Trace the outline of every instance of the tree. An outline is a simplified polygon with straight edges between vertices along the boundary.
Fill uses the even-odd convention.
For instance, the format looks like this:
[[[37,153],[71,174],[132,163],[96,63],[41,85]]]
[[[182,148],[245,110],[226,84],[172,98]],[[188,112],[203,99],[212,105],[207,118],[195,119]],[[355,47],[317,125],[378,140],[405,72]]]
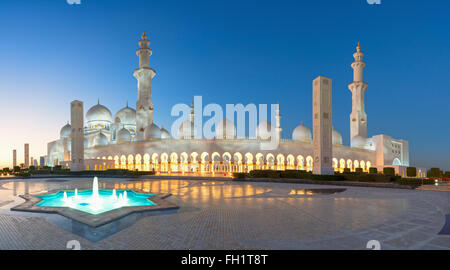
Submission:
[[[442,177],[442,171],[438,168],[432,168],[428,171],[427,172],[427,177],[433,177],[438,178]]]

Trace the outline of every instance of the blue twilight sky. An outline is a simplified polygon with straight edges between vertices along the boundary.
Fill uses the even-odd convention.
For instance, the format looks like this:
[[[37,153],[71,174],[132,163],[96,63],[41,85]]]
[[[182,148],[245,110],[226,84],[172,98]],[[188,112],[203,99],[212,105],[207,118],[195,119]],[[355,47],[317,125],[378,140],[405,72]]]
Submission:
[[[450,1],[397,0],[393,1],[383,0],[381,5],[368,5],[366,0],[255,1],[245,0],[164,1],[142,0],[81,0],[81,5],[70,5],[64,0],[0,0],[0,118],[1,122],[0,143],[0,165],[11,165],[11,149],[17,149],[19,161],[23,162],[23,142],[30,142],[31,156],[45,155],[46,143],[59,137],[59,131],[69,118],[69,103],[74,99],[84,100],[86,112],[98,99],[114,113],[125,105],[127,99],[134,108],[137,96],[137,83],[132,74],[139,62],[136,54],[137,42],[143,31],[148,31],[152,49],[151,66],[157,71],[152,90],[156,124],[169,127],[174,119],[170,115],[171,106],[180,102],[189,104],[194,95],[203,95],[203,103],[281,103],[283,136],[290,137],[293,130],[302,121],[311,128],[312,80],[320,74],[333,78],[333,120],[335,128],[343,135],[345,145],[349,143],[349,115],[351,111],[351,94],[346,85],[352,81],[352,70],[350,66],[357,41],[361,41],[366,63],[365,80],[370,84],[366,94],[366,111],[368,115],[368,132],[370,136],[382,133],[410,141],[410,157],[413,165],[429,167],[436,166],[450,170],[450,122],[448,118],[450,111],[450,15]]]

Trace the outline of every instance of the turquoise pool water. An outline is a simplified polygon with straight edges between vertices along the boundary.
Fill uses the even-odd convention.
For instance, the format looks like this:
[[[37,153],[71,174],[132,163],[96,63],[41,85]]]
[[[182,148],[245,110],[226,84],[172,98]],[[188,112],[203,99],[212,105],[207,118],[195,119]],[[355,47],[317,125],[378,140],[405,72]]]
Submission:
[[[98,189],[98,197],[93,198],[93,190],[83,190],[77,192],[78,197],[75,197],[75,190],[69,190],[65,191],[63,190],[53,194],[43,195],[36,196],[44,200],[37,204],[37,206],[50,207],[68,207],[92,214],[96,215],[102,213],[122,207],[156,205],[147,199],[156,195],[152,194],[147,194],[137,193],[131,190],[119,190],[115,191],[115,196],[113,190],[106,190]],[[64,193],[68,196],[65,198]]]

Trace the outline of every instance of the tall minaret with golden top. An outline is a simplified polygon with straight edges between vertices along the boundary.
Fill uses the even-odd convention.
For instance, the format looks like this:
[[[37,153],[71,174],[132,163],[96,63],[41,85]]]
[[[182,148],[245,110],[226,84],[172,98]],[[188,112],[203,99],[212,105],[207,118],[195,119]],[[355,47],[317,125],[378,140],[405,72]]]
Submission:
[[[139,68],[135,70],[133,75],[137,79],[138,83],[138,99],[136,105],[136,141],[144,140],[144,132],[145,128],[153,123],[153,106],[151,94],[151,83],[156,73],[150,66],[149,61],[152,51],[149,47],[150,43],[145,32],[144,32],[139,43],[139,48],[136,53],[139,58]]]
[[[360,51],[362,50],[359,41],[356,50],[357,50],[353,55],[355,60],[351,66],[354,71],[354,76],[353,82],[348,85],[349,88],[352,93],[352,111],[350,117],[350,137],[351,141],[355,136],[360,136],[367,139],[367,116],[365,112],[364,99],[364,94],[368,87],[368,85],[363,79],[363,71],[366,65],[363,59],[364,53]]]

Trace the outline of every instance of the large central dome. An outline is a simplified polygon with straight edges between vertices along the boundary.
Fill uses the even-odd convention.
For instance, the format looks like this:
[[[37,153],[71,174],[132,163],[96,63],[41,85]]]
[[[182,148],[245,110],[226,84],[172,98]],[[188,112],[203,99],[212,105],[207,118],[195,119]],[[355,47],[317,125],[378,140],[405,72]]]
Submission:
[[[86,119],[88,123],[91,122],[97,122],[95,121],[102,122],[107,122],[111,123],[112,121],[112,115],[110,110],[104,106],[99,103],[98,104],[94,106],[89,109],[86,115]]]

